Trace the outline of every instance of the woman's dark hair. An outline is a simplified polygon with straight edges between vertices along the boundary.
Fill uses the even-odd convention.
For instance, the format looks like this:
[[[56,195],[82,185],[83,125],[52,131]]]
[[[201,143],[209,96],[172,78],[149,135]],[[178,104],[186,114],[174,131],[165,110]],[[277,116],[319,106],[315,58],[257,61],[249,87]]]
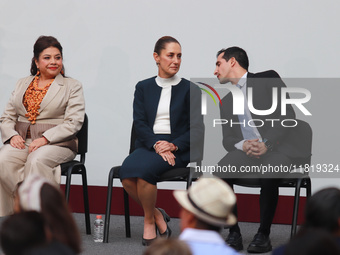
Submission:
[[[31,67],[30,71],[32,75],[36,75],[38,70],[38,69],[35,63],[35,60],[38,60],[41,53],[43,51],[47,48],[52,47],[58,48],[62,56],[63,56],[62,47],[58,40],[54,37],[50,36],[40,36],[35,43],[33,49],[33,53],[34,55],[32,59]],[[64,65],[62,68],[62,75],[64,75]]]
[[[335,238],[332,234],[328,232],[321,229],[315,229],[309,228],[299,232],[286,246],[283,253],[285,255],[317,255],[321,254],[326,255],[336,255],[340,254],[340,250]]]
[[[35,211],[24,211],[10,216],[4,221],[1,227],[0,236],[0,240],[1,246],[6,255],[20,255],[29,250],[33,248],[41,246],[47,244],[47,239],[45,229],[45,224],[43,216],[39,213]]]
[[[160,54],[162,49],[165,49],[167,44],[172,42],[176,43],[180,45],[180,43],[174,38],[170,36],[164,36],[159,39],[158,40],[155,45],[154,50],[154,52],[158,54],[159,56]]]
[[[340,189],[331,187],[323,189],[317,192],[307,200],[305,211],[305,222],[304,227],[309,228],[320,228],[332,233],[339,231],[340,227],[339,225],[340,213]]]
[[[45,183],[42,187],[40,192],[41,196],[41,211],[46,223],[50,230],[52,234],[53,239],[62,243],[70,247],[78,255],[81,251],[81,240],[79,232],[75,222],[70,212],[65,199],[60,190],[50,184]]]
[[[233,57],[234,57],[241,67],[248,71],[249,64],[249,60],[246,51],[239,47],[234,46],[226,49],[221,49],[217,54],[217,58],[220,54],[224,53],[223,57],[227,62]]]

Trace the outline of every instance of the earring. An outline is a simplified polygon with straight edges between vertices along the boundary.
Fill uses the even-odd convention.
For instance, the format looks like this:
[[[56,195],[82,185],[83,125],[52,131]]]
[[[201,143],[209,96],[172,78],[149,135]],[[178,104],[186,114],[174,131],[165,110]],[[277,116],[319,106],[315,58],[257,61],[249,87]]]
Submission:
[[[61,75],[64,75],[64,70],[63,69],[60,71]]]
[[[40,74],[40,70],[37,70],[36,76],[39,76]]]

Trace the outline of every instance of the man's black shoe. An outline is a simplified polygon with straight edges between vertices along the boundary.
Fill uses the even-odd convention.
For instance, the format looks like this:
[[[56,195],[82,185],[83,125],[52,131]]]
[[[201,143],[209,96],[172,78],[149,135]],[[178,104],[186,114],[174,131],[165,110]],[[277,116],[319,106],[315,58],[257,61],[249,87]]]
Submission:
[[[235,232],[231,232],[225,240],[228,245],[238,251],[243,250],[243,248],[242,237],[240,233]]]
[[[269,236],[265,235],[262,233],[257,233],[254,237],[252,241],[249,245],[247,249],[248,252],[251,253],[264,253],[268,252],[272,250],[272,247],[271,242]]]

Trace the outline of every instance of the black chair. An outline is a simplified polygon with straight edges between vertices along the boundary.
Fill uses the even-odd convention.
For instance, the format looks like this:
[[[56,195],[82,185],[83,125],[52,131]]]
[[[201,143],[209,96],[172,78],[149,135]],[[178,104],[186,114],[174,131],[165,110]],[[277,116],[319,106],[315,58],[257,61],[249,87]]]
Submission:
[[[311,128],[308,123],[301,120],[297,120],[298,125],[290,131],[285,142],[291,146],[292,146],[292,155],[294,155],[294,150],[298,150],[302,151],[303,157],[299,158],[293,158],[293,162],[292,165],[297,167],[293,168],[294,172],[289,173],[287,177],[282,179],[279,184],[279,188],[284,187],[295,188],[294,204],[293,211],[291,233],[292,238],[296,233],[298,212],[299,208],[300,194],[301,187],[306,189],[306,194],[307,200],[311,195],[311,180],[307,172],[304,171],[306,166],[310,166],[311,161],[312,141],[312,132]],[[234,185],[249,187],[260,187],[260,183],[258,178],[254,178],[250,179],[239,179],[235,180]],[[300,168],[301,172],[297,172]]]
[[[186,167],[184,168],[179,168],[167,171],[161,176],[158,182],[170,181],[171,182],[180,182],[178,181],[186,182],[186,187],[187,189],[191,186],[192,182],[199,178],[199,175],[193,175],[195,168],[193,167]],[[111,168],[108,178],[108,189],[107,194],[106,209],[104,227],[104,233],[103,242],[108,243],[109,230],[110,222],[110,216],[112,195],[112,191],[113,181],[115,178],[120,179],[119,173],[121,166],[116,166]],[[125,223],[126,237],[131,237],[130,217],[129,204],[129,197],[127,192],[123,188],[124,196],[124,205]],[[134,125],[131,130],[130,149],[129,153],[133,152],[135,148],[136,135]],[[201,159],[195,163],[199,165],[201,164]]]
[[[82,176],[83,199],[84,199],[85,220],[86,224],[86,233],[91,234],[90,218],[89,211],[89,203],[88,194],[87,179],[85,163],[85,155],[88,149],[88,118],[85,113],[84,123],[81,129],[77,134],[78,142],[78,155],[80,155],[80,160],[74,160],[61,164],[61,175],[66,176],[65,193],[66,200],[68,203],[70,192],[71,182],[71,178],[72,174],[78,174]]]

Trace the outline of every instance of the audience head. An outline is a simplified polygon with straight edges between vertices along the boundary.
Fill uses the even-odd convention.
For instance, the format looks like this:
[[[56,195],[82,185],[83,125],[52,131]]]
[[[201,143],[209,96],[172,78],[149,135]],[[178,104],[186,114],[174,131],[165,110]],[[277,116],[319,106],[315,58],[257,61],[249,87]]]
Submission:
[[[178,239],[170,238],[171,239],[166,239],[160,238],[162,239],[158,239],[151,244],[144,252],[143,255],[192,255],[192,253],[190,249],[186,243]]]
[[[337,188],[326,188],[317,192],[310,197],[307,201],[305,209],[305,221],[304,228],[318,228],[323,229],[333,234],[340,236],[340,190]]]
[[[0,232],[0,240],[1,246],[3,250],[6,255],[20,255],[27,251],[40,246],[45,245],[48,241],[46,233],[45,222],[43,216],[39,213],[35,211],[25,211],[27,212],[22,212],[9,216],[3,223]]]
[[[321,229],[315,229],[309,228],[299,232],[287,245],[284,251],[284,255],[317,255],[321,254],[326,255],[335,255],[340,254],[340,250],[338,245],[333,236],[328,232]]]
[[[213,177],[202,177],[187,190],[189,191],[174,191],[174,195],[176,199],[182,207],[180,218],[181,218],[181,228],[182,232],[186,228],[191,228],[215,230],[219,230],[222,226],[229,225],[234,225],[236,222],[236,217],[231,213],[236,202],[236,196],[230,187],[221,179],[211,176]]]
[[[80,245],[81,241],[79,232],[67,205],[64,197],[60,190],[53,184],[43,177],[34,174],[28,176],[21,184],[18,189],[18,198],[15,200],[20,204],[14,207],[24,211],[31,210],[41,212],[45,220],[47,226],[51,232],[53,239],[62,243],[68,246],[76,253],[80,253],[81,250]]]

